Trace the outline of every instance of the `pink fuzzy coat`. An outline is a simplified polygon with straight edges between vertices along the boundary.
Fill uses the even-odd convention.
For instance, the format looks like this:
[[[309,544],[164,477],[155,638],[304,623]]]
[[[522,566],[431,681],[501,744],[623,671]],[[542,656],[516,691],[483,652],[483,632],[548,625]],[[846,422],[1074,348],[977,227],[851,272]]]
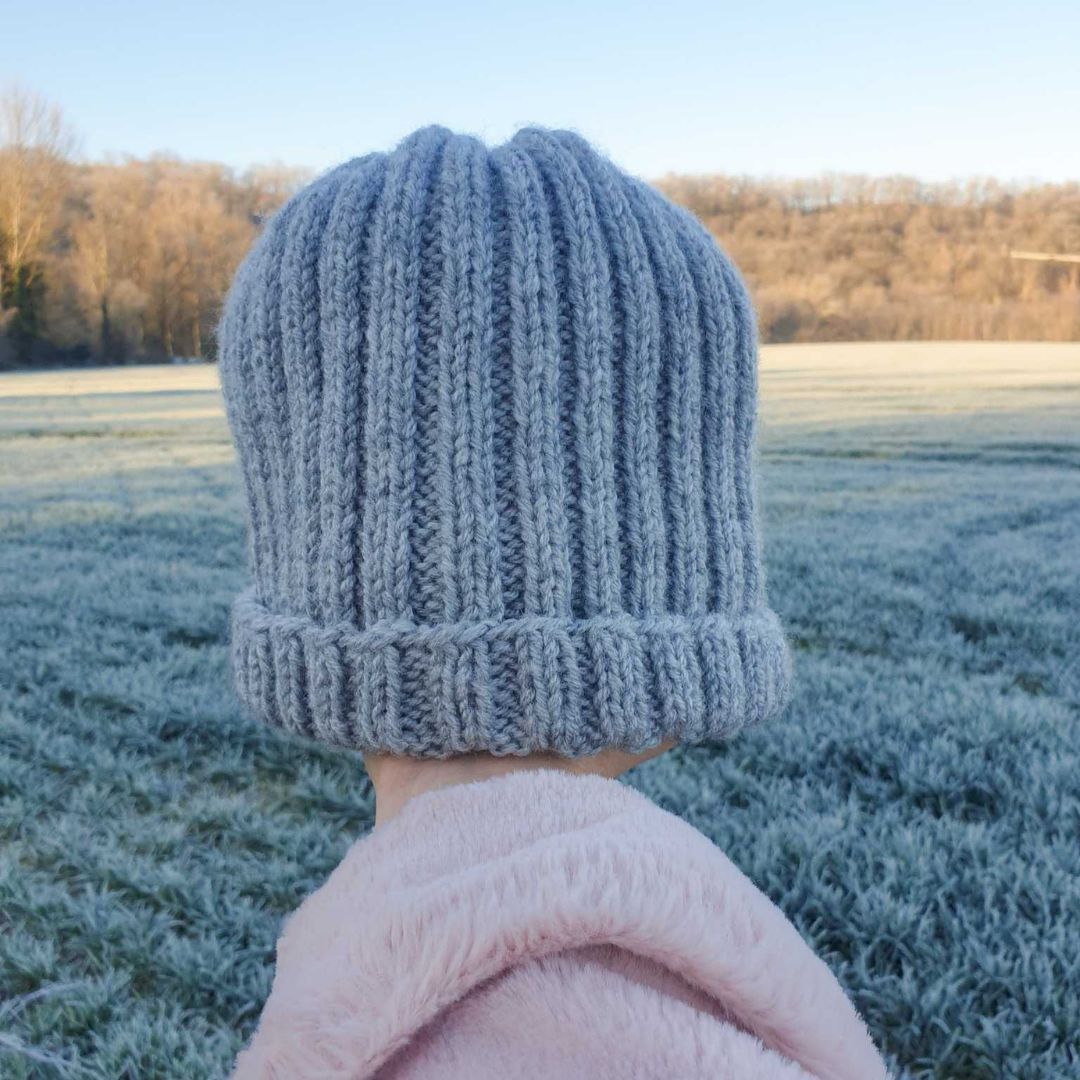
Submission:
[[[288,921],[279,943],[276,979],[253,1041],[236,1062],[237,1080],[343,1080],[377,1076],[381,1080],[504,1080],[508,1078],[657,1078],[742,1078],[874,1080],[887,1074],[862,1022],[835,979],[776,907],[706,837],[617,782],[544,770],[452,787],[414,798],[397,817],[354,845],[323,887],[308,898]]]

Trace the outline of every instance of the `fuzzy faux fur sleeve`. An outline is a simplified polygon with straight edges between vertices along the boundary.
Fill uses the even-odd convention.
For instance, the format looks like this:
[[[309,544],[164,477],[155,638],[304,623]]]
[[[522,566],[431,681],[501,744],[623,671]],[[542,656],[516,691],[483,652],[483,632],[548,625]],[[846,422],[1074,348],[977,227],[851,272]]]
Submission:
[[[705,837],[618,782],[538,770],[447,789],[413,799],[396,818],[356,844],[330,878],[288,921],[278,947],[278,972],[257,1033],[235,1067],[237,1080],[323,1080],[529,1077],[634,1078],[826,1078],[872,1080],[887,1075],[859,1017],[835,980],[776,907]]]

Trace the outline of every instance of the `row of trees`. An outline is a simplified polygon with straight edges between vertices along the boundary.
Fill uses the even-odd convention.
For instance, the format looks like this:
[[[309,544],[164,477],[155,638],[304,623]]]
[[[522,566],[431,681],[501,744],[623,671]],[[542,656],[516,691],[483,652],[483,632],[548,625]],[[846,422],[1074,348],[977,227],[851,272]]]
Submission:
[[[720,176],[667,178],[658,184],[667,194],[695,212],[735,260],[752,287],[766,341],[949,339],[1080,340],[1080,262],[1026,261],[1012,257],[1013,252],[1080,253],[1080,183],[1019,186],[990,180],[931,184],[904,177],[828,176],[810,180],[768,181]]]
[[[213,331],[231,275],[265,218],[307,177],[306,171],[282,167],[254,168],[240,175],[221,165],[185,162],[165,156],[111,163],[79,164],[74,160],[78,141],[57,107],[18,87],[0,97],[0,366],[90,362],[119,363],[142,358],[213,357]]]
[[[757,299],[763,338],[773,341],[889,339],[1080,339],[1080,264],[1016,261],[1011,249],[1080,252],[1080,184],[1017,186],[988,181],[930,185],[906,178],[825,177],[806,181],[766,181],[726,176],[670,177],[657,186],[698,215],[740,266]],[[258,168],[239,174],[222,165],[184,162],[171,157],[88,164],[77,161],[77,139],[57,107],[18,87],[0,97],[0,366],[73,362],[124,362],[140,358],[214,357],[213,331],[231,274],[266,217],[309,175],[303,170],[280,167]]]

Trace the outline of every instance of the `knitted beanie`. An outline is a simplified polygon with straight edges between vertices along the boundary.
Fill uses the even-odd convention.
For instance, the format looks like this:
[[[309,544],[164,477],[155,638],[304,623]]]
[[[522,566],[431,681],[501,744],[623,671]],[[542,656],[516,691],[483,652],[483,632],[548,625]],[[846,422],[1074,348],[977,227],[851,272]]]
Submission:
[[[233,606],[233,665],[240,698],[256,716],[300,733],[363,750],[438,757],[467,752],[589,754],[609,746],[639,751],[669,739],[696,742],[724,737],[781,709],[790,672],[783,632],[764,595],[751,464],[756,388],[756,331],[749,299],[733,267],[694,217],[614,166],[575,134],[527,128],[496,149],[436,126],[409,135],[395,150],[354,159],[313,182],[276,213],[236,274],[220,327],[220,375],[245,481],[255,584]]]

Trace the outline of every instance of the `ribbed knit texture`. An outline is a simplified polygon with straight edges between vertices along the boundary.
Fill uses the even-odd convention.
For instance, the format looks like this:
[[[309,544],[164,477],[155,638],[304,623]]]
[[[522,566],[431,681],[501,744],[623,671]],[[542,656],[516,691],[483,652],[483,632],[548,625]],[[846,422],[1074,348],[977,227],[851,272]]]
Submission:
[[[728,260],[692,216],[618,169],[575,134],[527,128],[496,149],[436,126],[415,132],[390,153],[357,158],[315,181],[278,211],[237,273],[220,327],[221,379],[248,495],[254,586],[237,600],[233,614],[233,663],[240,698],[262,719],[336,744],[425,757],[467,752],[588,754],[610,745],[638,751],[669,738],[693,742],[722,737],[776,714],[786,698],[789,659],[780,626],[764,599],[751,460],[756,388],[756,331],[746,291]]]

